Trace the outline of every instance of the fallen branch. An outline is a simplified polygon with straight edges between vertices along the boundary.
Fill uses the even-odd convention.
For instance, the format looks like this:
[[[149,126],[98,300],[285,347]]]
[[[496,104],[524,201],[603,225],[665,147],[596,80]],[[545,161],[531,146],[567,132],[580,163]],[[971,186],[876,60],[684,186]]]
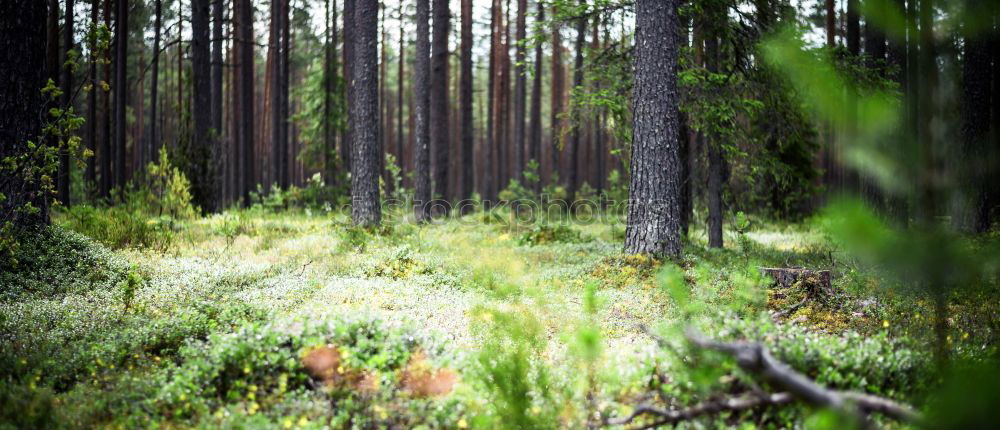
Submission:
[[[868,413],[877,412],[896,419],[909,422],[917,422],[921,420],[920,414],[908,406],[889,399],[862,393],[836,391],[820,386],[810,379],[774,358],[764,346],[758,343],[729,343],[717,342],[706,338],[693,330],[689,330],[686,335],[689,341],[700,348],[716,350],[733,356],[740,368],[752,374],[758,375],[774,386],[786,391],[796,398],[812,406],[837,410],[854,417],[861,423],[865,422]]]
[[[605,421],[609,425],[626,425],[643,415],[653,415],[659,418],[655,421],[638,428],[647,429],[689,420],[702,416],[715,414],[726,411],[741,411],[761,406],[767,406],[787,404],[794,398],[786,393],[770,394],[766,393],[755,393],[737,397],[709,400],[688,408],[677,410],[666,410],[647,405],[641,405],[635,408],[632,414],[622,419]]]
[[[792,314],[807,303],[809,299],[808,295],[807,297],[803,299],[799,302],[783,310],[775,312],[773,315],[774,318],[779,319]]]

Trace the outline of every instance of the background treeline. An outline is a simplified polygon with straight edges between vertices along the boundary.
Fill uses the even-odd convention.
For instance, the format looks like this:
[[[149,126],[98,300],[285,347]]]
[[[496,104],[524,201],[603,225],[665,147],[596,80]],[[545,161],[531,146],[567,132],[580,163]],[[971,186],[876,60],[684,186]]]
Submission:
[[[355,0],[202,0],[100,1],[48,0],[46,73],[86,123],[73,133],[83,140],[76,151],[92,150],[94,158],[79,166],[62,150],[56,188],[62,204],[96,200],[114,202],[115,190],[147,183],[146,167],[163,148],[190,181],[194,204],[209,213],[237,203],[249,204],[253,191],[307,186],[307,179],[320,172],[330,199],[348,196],[352,141],[348,113],[354,61]],[[793,219],[810,213],[831,192],[847,191],[865,196],[872,204],[906,220],[911,204],[884,191],[861,169],[845,167],[853,156],[836,136],[852,136],[850,128],[813,117],[800,94],[760,58],[759,43],[788,25],[798,26],[819,56],[825,50],[862,91],[886,91],[908,100],[907,139],[945,139],[938,174],[965,195],[939,204],[967,229],[987,230],[998,200],[987,179],[995,167],[997,75],[996,9],[991,2],[845,1],[765,1],[693,0],[680,4],[679,67],[684,223],[706,220],[711,243],[721,245],[724,214],[742,211]],[[632,1],[433,0],[430,5],[429,165],[432,195],[453,201],[477,195],[487,200],[520,195],[501,190],[542,192],[566,198],[624,195],[630,161],[634,8]],[[377,12],[378,148],[379,167],[385,193],[395,186],[414,188],[417,169],[414,92],[415,1],[381,1]],[[934,109],[946,123],[962,126],[937,129],[919,116]],[[924,94],[930,80],[942,80],[940,95]],[[107,48],[93,42],[107,31]],[[864,108],[843,113],[856,117]]]

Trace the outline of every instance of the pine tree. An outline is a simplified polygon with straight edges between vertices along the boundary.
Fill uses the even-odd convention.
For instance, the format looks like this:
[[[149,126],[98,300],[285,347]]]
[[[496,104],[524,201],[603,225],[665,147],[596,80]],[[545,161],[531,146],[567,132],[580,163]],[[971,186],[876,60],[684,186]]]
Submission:
[[[378,77],[377,73],[378,7],[378,0],[356,0],[353,19],[354,31],[353,85],[349,86],[353,101],[350,111],[351,120],[354,128],[351,134],[354,140],[352,147],[352,218],[355,225],[364,226],[378,225],[381,221],[377,128],[379,124]]]
[[[473,142],[474,138],[473,115],[473,88],[474,84],[472,50],[473,45],[472,22],[472,0],[461,0],[461,28],[460,91],[459,104],[461,108],[461,135],[462,159],[459,198],[464,199],[470,198],[473,190]],[[462,210],[468,210],[464,205]]]
[[[413,82],[414,96],[414,111],[415,157],[414,166],[416,171],[415,194],[415,214],[419,223],[429,220],[430,215],[429,210],[431,198],[430,161],[430,139],[429,124],[430,106],[429,91],[430,69],[429,0],[416,0],[416,42],[414,58],[414,78]]]
[[[448,0],[433,0],[433,15],[431,57],[430,109],[430,132],[432,157],[431,162],[433,194],[445,199],[449,198],[448,187],[448,175],[450,142],[449,135],[449,64],[448,41],[450,30],[450,13]]]

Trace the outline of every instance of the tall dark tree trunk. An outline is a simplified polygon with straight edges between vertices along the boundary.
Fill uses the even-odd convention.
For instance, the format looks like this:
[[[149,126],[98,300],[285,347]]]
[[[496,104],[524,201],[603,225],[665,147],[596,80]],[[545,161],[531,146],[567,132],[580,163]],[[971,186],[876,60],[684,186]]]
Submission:
[[[988,171],[992,105],[991,95],[992,73],[992,55],[990,43],[991,33],[967,23],[964,36],[964,48],[962,70],[962,143],[955,171],[960,177],[962,185],[960,189],[953,217],[954,224],[960,231],[982,233],[989,229],[988,189],[990,183],[987,175]],[[968,1],[965,2],[971,11],[978,2]]]
[[[725,161],[723,151],[721,137],[710,132],[707,137],[708,173],[708,229],[709,247],[720,248],[724,246],[723,235],[723,195]],[[710,72],[714,73],[718,72],[720,60],[719,40],[714,31],[709,30],[705,43],[706,63]]]
[[[593,118],[593,135],[594,151],[593,155],[595,159],[594,185],[598,196],[602,195],[604,188],[604,181],[606,177],[605,168],[605,161],[607,152],[605,148],[604,109],[598,109]],[[598,52],[601,48],[600,34],[601,20],[599,16],[595,16],[593,21],[592,34],[592,52]],[[602,88],[602,84],[599,79],[594,85],[594,90],[600,92]],[[687,39],[685,35],[683,42],[686,46]],[[684,33],[686,36],[686,24],[684,27]]]
[[[523,183],[525,134],[526,86],[525,69],[524,65],[526,57],[524,42],[526,38],[526,22],[527,0],[517,0],[518,6],[515,34],[517,44],[516,49],[514,74],[515,78],[513,147],[512,164],[514,178]]]
[[[859,0],[847,0],[847,46],[849,53],[856,56],[860,54],[860,19]]]
[[[378,99],[377,52],[378,30],[378,0],[357,0],[353,17],[355,33],[353,68],[353,84],[349,87],[353,100],[350,112],[354,129],[351,134],[353,138],[352,189],[352,218],[355,225],[364,226],[378,225],[381,221],[380,194],[379,189],[377,128],[379,124]]]
[[[211,99],[212,135],[215,146],[213,152],[222,156],[221,146],[223,130],[223,57],[224,42],[223,29],[223,19],[225,4],[225,0],[213,0],[212,45],[213,43],[211,71],[212,75]],[[219,183],[220,179],[217,172],[212,177],[214,182]],[[216,159],[214,167],[221,167],[221,163]],[[217,191],[221,188],[216,186]]]
[[[149,142],[147,145],[147,157],[144,164],[157,159],[161,141],[159,138],[159,117],[158,112],[159,82],[159,62],[161,41],[162,21],[162,0],[155,0],[154,5],[154,34],[153,57],[151,67],[150,111],[151,124],[149,136]]]
[[[116,4],[115,59],[115,75],[113,83],[114,107],[114,151],[115,157],[114,178],[114,187],[123,188],[127,180],[125,171],[126,167],[125,157],[126,145],[126,128],[127,118],[126,114],[128,87],[127,78],[128,48],[128,29],[129,5],[127,0],[118,0]]]
[[[254,53],[253,12],[250,0],[234,0],[238,23],[236,33],[237,44],[239,48],[239,86],[237,90],[239,94],[239,110],[238,127],[239,136],[238,145],[242,153],[242,187],[241,192],[245,206],[251,206],[251,193],[256,185],[254,165],[254,136],[253,127],[255,123],[254,108]]]
[[[213,174],[211,170],[213,149],[212,128],[212,95],[211,90],[212,80],[210,42],[210,0],[191,0],[191,8],[192,34],[191,45],[193,96],[192,114],[194,126],[188,164],[188,175],[191,180],[191,187],[193,202],[206,211],[212,212],[216,211],[217,198],[214,188]]]
[[[406,61],[405,42],[404,2],[400,0],[398,11],[399,27],[399,55],[397,79],[397,95],[396,128],[396,144],[397,164],[401,173],[405,173],[404,166],[404,128],[403,123],[404,99],[405,65]]]
[[[429,0],[416,0],[416,42],[414,58],[414,78],[413,83],[415,115],[414,131],[415,135],[415,157],[414,166],[416,171],[415,194],[415,214],[418,221],[423,222],[429,220],[430,216],[431,187],[430,170],[430,137],[429,126],[430,104],[429,92],[430,70],[430,55]]]
[[[109,199],[114,183],[112,167],[114,158],[112,143],[111,116],[112,115],[110,85],[107,91],[101,87],[101,107],[99,115],[100,141],[100,150],[98,154],[101,163],[100,178],[101,185],[99,195],[105,199]],[[104,52],[103,82],[112,83],[111,54],[110,49]],[[105,26],[110,29],[112,25],[111,10],[112,0],[105,0],[103,4],[103,17]]]
[[[473,41],[472,26],[473,22],[472,13],[472,0],[461,0],[461,60],[460,80],[461,134],[462,161],[459,197],[464,200],[471,197],[473,189],[473,151],[474,137],[473,114],[473,92],[474,82],[472,53]],[[463,205],[463,211],[471,209]]]
[[[353,92],[349,89],[354,85],[354,81],[355,35],[356,29],[354,20],[356,0],[344,0],[343,38],[344,76],[344,80],[346,84],[346,89],[345,94],[347,111],[352,113],[353,105]],[[353,118],[349,113],[347,120],[346,127],[343,131],[341,141],[342,146],[341,150],[341,154],[344,167],[347,171],[352,171],[352,161],[353,151],[351,147],[354,141],[352,134],[354,129]]]
[[[334,133],[332,113],[333,109],[335,86],[337,75],[337,50],[336,46],[337,40],[337,2],[333,0],[332,5],[330,0],[326,0],[326,23],[327,27],[324,72],[324,86],[325,90],[324,101],[323,131],[324,151],[324,172],[325,180],[332,184],[336,175],[336,137]]]
[[[562,54],[563,49],[560,26],[556,23],[552,36],[552,51],[551,58],[552,62],[551,81],[551,121],[550,132],[552,140],[550,150],[552,154],[550,174],[549,180],[552,181],[553,176],[557,174],[560,167],[560,138],[562,131],[563,98],[564,98],[565,83],[564,68]]]
[[[827,47],[833,47],[836,43],[836,10],[835,6],[836,0],[825,0],[825,21],[826,41]]]
[[[544,60],[542,44],[538,43],[535,48],[534,70],[531,101],[530,116],[531,127],[530,132],[530,139],[528,153],[528,158],[540,163],[542,162],[541,153],[542,126],[541,121],[543,58]],[[537,20],[544,23],[545,19],[544,3],[539,1],[537,4]],[[535,193],[540,192],[541,188],[541,180],[535,186]]]
[[[677,0],[636,0],[635,83],[633,93],[634,123],[629,206],[624,251],[629,254],[646,253],[679,257],[682,253],[680,237],[680,195],[678,121],[676,70],[678,56],[677,25]]]
[[[87,131],[87,147],[96,155],[98,140],[98,117],[97,112],[99,108],[97,95],[101,90],[97,78],[97,57],[95,52],[90,52],[88,79],[91,89],[88,94]],[[85,175],[86,181],[90,186],[96,186],[96,166],[97,158],[93,158],[87,161],[86,171]],[[91,0],[91,25],[96,26],[99,22],[99,0]]]
[[[483,177],[483,198],[488,201],[496,198],[496,183],[497,179],[494,153],[496,141],[495,137],[496,129],[495,119],[496,111],[496,100],[498,80],[496,75],[499,69],[498,61],[500,46],[500,35],[499,31],[500,19],[500,0],[493,0],[491,4],[490,35],[490,49],[487,104],[487,127],[483,148]]]
[[[290,0],[283,0],[281,15],[282,24],[281,31],[281,70],[279,92],[281,99],[280,109],[281,141],[281,152],[279,182],[283,188],[287,188],[293,182],[291,173],[293,164],[290,151],[292,149],[289,118],[291,114],[290,98],[291,56]]]
[[[5,0],[0,3],[0,59],[0,74],[5,82],[0,87],[0,159],[20,156],[29,150],[27,144],[28,140],[37,141],[42,131],[42,113],[44,101],[41,91],[51,73],[47,68],[46,53],[46,19],[48,10],[46,2],[35,0]],[[38,186],[38,178],[25,178],[22,174],[7,167],[0,167],[0,193],[6,197],[0,200],[0,229],[8,222],[12,222],[12,228],[19,228],[48,222],[48,205]],[[28,203],[40,210],[34,213],[18,210]]]
[[[287,150],[283,136],[282,96],[283,52],[284,0],[273,0],[271,5],[269,53],[271,70],[269,74],[271,93],[270,91],[271,123],[270,133],[272,147],[271,154],[271,164],[273,173],[272,182],[280,187],[286,188],[284,170],[285,161],[283,156]]]
[[[570,140],[568,149],[569,163],[567,167],[567,197],[571,200],[575,200],[576,191],[579,185],[579,169],[578,164],[580,149],[581,131],[583,127],[583,118],[578,112],[579,108],[573,108],[573,118],[570,122],[571,132]],[[582,18],[578,18],[576,25],[576,30],[577,34],[575,47],[576,51],[574,65],[574,88],[582,88],[583,84],[583,51],[586,41],[586,20]],[[581,6],[586,6],[585,1],[580,1]]]
[[[68,207],[71,203],[70,198],[70,155],[68,149],[64,147],[60,152],[60,160],[58,180],[58,197],[60,202]],[[65,0],[65,10],[63,36],[63,53],[61,63],[65,64],[70,58],[70,52],[74,50],[74,0]],[[65,109],[73,108],[72,104],[74,89],[74,75],[71,69],[63,67],[61,82],[63,94],[62,104]]]
[[[431,56],[430,117],[430,133],[432,157],[431,164],[433,193],[443,199],[448,199],[448,176],[450,140],[449,135],[449,70],[448,40],[450,29],[450,13],[448,0],[433,0],[433,16]]]

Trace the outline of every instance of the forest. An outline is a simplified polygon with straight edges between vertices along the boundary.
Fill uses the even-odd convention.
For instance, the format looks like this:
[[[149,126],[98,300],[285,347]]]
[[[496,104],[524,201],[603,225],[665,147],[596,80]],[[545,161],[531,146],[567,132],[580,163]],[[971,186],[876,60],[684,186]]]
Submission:
[[[729,428],[752,429],[995,429],[1000,415],[1000,0],[0,0],[0,430],[84,428],[371,429]]]

